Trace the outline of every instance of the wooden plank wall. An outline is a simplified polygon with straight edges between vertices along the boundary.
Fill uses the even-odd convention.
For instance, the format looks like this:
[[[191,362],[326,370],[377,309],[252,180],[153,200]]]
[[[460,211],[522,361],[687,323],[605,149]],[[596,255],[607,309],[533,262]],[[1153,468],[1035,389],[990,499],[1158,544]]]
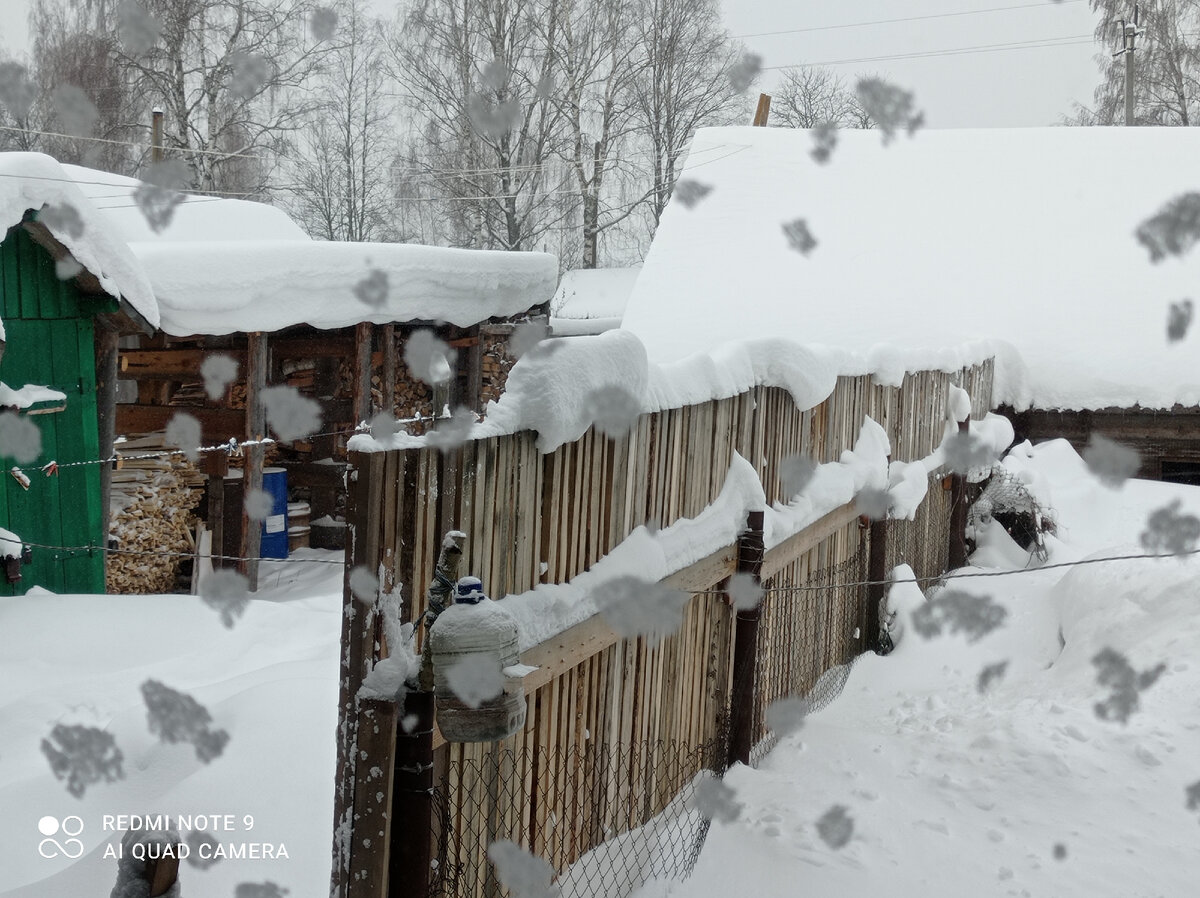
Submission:
[[[428,448],[388,453],[376,494],[383,496],[379,536],[386,586],[401,584],[411,619],[419,618],[442,534],[453,527],[468,534],[463,570],[480,576],[494,599],[528,590],[538,583],[564,583],[588,568],[643,523],[666,526],[699,513],[718,496],[735,451],[756,467],[770,502],[783,500],[779,465],[797,452],[828,463],[853,445],[866,414],[886,428],[897,460],[927,456],[941,441],[947,395],[952,382],[969,390],[977,416],[991,406],[991,364],[967,370],[909,374],[900,388],[874,385],[868,377],[843,377],[825,403],[800,411],[786,390],[761,386],[739,396],[641,416],[630,435],[613,441],[592,432],[543,456],[530,432],[472,442],[444,455]],[[500,744],[445,744],[441,764],[447,772],[441,869],[454,895],[477,896],[500,894],[484,852],[492,840],[510,838],[563,869],[603,841],[640,825],[659,812],[706,763],[722,738],[730,695],[733,620],[723,597],[713,593],[723,574],[712,583],[696,584],[681,630],[652,648],[643,640],[595,640],[599,647],[529,692],[525,730]],[[757,715],[760,736],[764,706],[776,697],[809,689],[824,670],[853,656],[864,645],[868,615],[860,588],[773,592],[766,601],[760,628]],[[843,583],[864,578],[867,537],[855,519],[771,576],[768,587]],[[932,482],[929,503],[913,532],[942,545],[948,538],[940,481]]]

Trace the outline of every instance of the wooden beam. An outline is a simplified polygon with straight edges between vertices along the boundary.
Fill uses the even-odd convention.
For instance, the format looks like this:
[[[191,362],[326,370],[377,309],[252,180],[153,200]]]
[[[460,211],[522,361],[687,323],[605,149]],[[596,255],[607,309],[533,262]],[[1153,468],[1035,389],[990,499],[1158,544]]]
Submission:
[[[798,558],[858,518],[855,502],[852,501],[835,509],[776,546],[768,550],[764,559],[761,575],[762,580],[768,580]]]
[[[167,424],[176,413],[183,412],[197,419],[201,423],[203,441],[208,444],[227,441],[231,437],[243,439],[246,418],[243,411],[238,409],[139,404],[117,404],[116,409],[116,432],[121,434],[154,432],[164,430]]]
[[[288,481],[289,487],[293,486],[311,488],[341,489],[343,485],[347,462],[326,463],[304,462],[282,462],[281,466],[285,467],[288,473]]]
[[[120,354],[120,377],[124,379],[175,380],[199,380],[201,363],[210,355],[221,354],[234,358],[238,363],[240,371],[245,371],[246,352],[238,350],[210,350],[191,348],[172,348],[174,349],[122,350]]]
[[[723,581],[735,572],[737,560],[737,545],[732,545],[721,549],[664,579],[663,585],[685,592],[705,590]]]

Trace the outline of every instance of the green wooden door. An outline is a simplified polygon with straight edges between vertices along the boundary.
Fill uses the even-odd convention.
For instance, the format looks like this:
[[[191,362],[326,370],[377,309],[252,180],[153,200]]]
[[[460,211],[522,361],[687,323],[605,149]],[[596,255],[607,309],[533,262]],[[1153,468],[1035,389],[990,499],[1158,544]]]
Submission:
[[[23,580],[11,585],[0,575],[0,594],[20,594],[36,584],[55,592],[96,593],[104,591],[103,553],[87,546],[103,547],[99,464],[62,467],[57,475],[47,477],[39,468],[54,460],[61,466],[99,458],[93,313],[112,307],[79,295],[73,283],[60,281],[48,253],[34,243],[23,229],[13,228],[0,246],[0,313],[6,332],[6,344],[0,364],[0,379],[14,389],[27,384],[46,385],[67,395],[64,411],[27,417],[42,433],[42,453],[37,461],[21,466],[31,482],[27,490],[10,474],[14,459],[4,458],[0,495],[0,525],[18,534],[25,542],[64,548],[33,548],[33,563],[22,568]]]

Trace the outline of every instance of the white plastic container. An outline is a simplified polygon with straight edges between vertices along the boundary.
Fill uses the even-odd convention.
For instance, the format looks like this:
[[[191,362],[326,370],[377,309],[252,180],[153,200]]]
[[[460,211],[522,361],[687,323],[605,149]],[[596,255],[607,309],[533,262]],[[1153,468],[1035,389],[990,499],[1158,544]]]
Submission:
[[[498,603],[484,597],[475,604],[454,604],[445,609],[430,628],[428,649],[432,654],[435,687],[437,724],[446,740],[454,742],[482,742],[499,741],[517,732],[524,726],[526,715],[526,700],[520,677],[510,675],[521,670],[515,620]],[[459,663],[477,660],[479,671],[495,671],[498,682],[503,684],[499,694],[481,700],[477,707],[472,707],[451,688],[448,673]]]

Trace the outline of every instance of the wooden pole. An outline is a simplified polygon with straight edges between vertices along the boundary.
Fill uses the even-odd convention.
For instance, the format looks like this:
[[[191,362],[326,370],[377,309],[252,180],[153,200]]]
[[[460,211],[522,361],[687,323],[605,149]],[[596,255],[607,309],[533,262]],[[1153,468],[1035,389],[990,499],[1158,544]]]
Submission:
[[[395,325],[390,323],[383,326],[382,335],[382,365],[381,388],[382,397],[381,410],[396,416],[396,400],[395,396],[397,385],[398,360],[395,336]]]
[[[100,458],[107,459],[113,455],[116,435],[116,389],[117,385],[120,335],[116,326],[102,316],[97,316],[96,321],[96,373],[97,415]],[[102,546],[107,547],[111,513],[110,508],[112,477],[112,466],[104,463],[100,467],[101,489],[101,530],[99,534]]]
[[[771,102],[771,96],[761,92],[752,124],[757,127],[763,127],[767,126]]]
[[[206,454],[205,460],[208,488],[208,527],[212,534],[212,563],[215,570],[223,567],[223,561],[217,556],[226,555],[224,542],[225,536],[224,520],[225,512],[225,478],[228,472],[228,454],[224,451],[214,451]]]
[[[730,715],[730,735],[728,763],[740,762],[749,765],[754,738],[754,711],[758,623],[760,616],[760,607],[737,610],[736,621]],[[747,521],[747,529],[738,540],[737,572],[750,574],[755,582],[759,582],[765,550],[763,533],[764,511],[750,511]]]
[[[369,322],[363,322],[356,325],[355,332],[355,349],[356,355],[353,379],[353,410],[355,417],[355,424],[369,420],[371,404],[372,347],[373,325]]]
[[[968,510],[966,496],[966,473],[954,473],[951,482],[950,540],[948,566],[951,570],[965,566],[967,559],[965,536]],[[969,432],[969,419],[958,422],[958,430],[963,439],[967,439]]]
[[[266,333],[254,332],[248,335],[247,360],[246,439],[254,441],[262,440],[266,431],[265,410],[262,403],[262,392],[265,388],[268,363],[268,339]],[[262,525],[260,521],[252,521],[242,508],[242,523],[241,555],[245,560],[239,563],[239,567],[249,580],[249,588],[253,591],[257,590],[259,566],[257,559],[261,550]],[[264,448],[260,442],[246,448],[243,479],[244,499],[262,488]]]
[[[163,110],[159,107],[153,107],[152,114],[151,155],[152,163],[157,164],[163,162]]]

